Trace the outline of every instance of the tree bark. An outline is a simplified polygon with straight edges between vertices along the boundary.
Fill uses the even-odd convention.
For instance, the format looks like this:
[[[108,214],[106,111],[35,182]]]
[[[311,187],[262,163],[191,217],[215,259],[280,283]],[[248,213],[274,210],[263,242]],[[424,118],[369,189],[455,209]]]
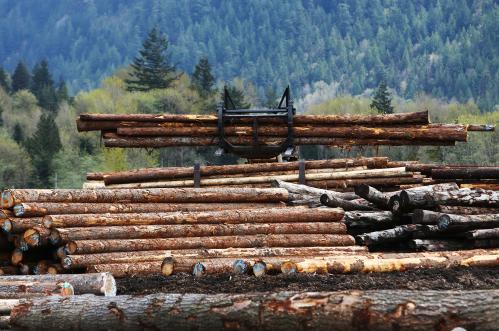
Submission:
[[[71,241],[93,239],[137,239],[160,238],[174,238],[195,237],[218,236],[255,235],[262,234],[267,235],[272,234],[276,235],[281,234],[346,234],[346,226],[342,223],[318,222],[296,223],[280,223],[270,224],[266,223],[256,224],[251,223],[247,224],[204,224],[182,225],[154,225],[132,226],[109,226],[78,228],[62,228],[51,230],[57,232],[58,240],[52,243],[59,244],[67,243]]]
[[[410,177],[383,177],[373,178],[351,179],[322,180],[318,181],[315,180],[311,181],[307,181],[307,185],[318,188],[327,189],[331,189],[348,188],[357,186],[363,184],[375,186],[380,187],[389,187],[394,186],[398,187],[401,185],[415,184],[419,184],[423,183],[423,177],[418,175],[414,175]]]
[[[472,215],[462,215],[444,214],[438,218],[437,223],[438,227],[442,230],[469,230],[483,228],[493,228],[499,226],[499,214]]]
[[[259,257],[288,256],[320,256],[337,254],[342,255],[356,255],[366,253],[367,249],[361,246],[341,246],[339,247],[280,247],[258,248],[238,248],[216,249],[173,250],[147,251],[121,252],[94,254],[72,255],[66,256],[63,260],[63,266],[66,268],[74,268],[87,267],[91,265],[125,263],[133,264],[145,262],[162,261],[166,256],[190,258],[225,258],[229,257],[236,258]]]
[[[4,208],[10,208],[17,204],[25,202],[67,202],[102,203],[106,202],[113,203],[121,202],[132,203],[159,202],[187,203],[230,202],[235,202],[239,203],[246,202],[274,202],[287,201],[288,191],[281,189],[253,189],[236,188],[202,189],[190,188],[174,189],[170,188],[168,189],[122,189],[118,190],[106,189],[91,190],[73,189],[15,189],[7,190],[2,192],[2,204]]]
[[[499,241],[489,240],[473,240],[465,241],[467,240],[441,239],[413,239],[408,241],[408,245],[413,249],[420,251],[438,251],[461,250],[467,250],[475,248],[494,248],[499,247]]]
[[[42,226],[43,224],[43,219],[40,217],[21,218],[15,217],[11,217],[11,218],[0,220],[0,223],[2,223],[2,230],[7,233],[18,234],[22,233],[27,230],[33,227]]]
[[[103,177],[106,185],[125,183],[153,181],[167,179],[190,178],[194,177],[194,172],[193,167],[169,167],[167,168],[147,168],[111,173],[105,173]],[[201,176],[249,175],[256,173],[262,173],[274,171],[290,171],[299,169],[299,162],[295,162],[275,163],[276,162],[268,163],[242,164],[214,166],[200,166],[200,172]],[[385,168],[387,163],[387,158],[383,157],[374,157],[370,158],[341,159],[305,161],[305,169],[345,168],[361,166],[366,166],[369,168]]]
[[[469,239],[498,239],[499,237],[499,228],[492,228],[490,229],[482,229],[470,231],[466,233],[466,237]]]
[[[436,191],[429,194],[429,202],[426,204],[433,205],[440,205],[438,204],[467,206],[482,207],[492,207],[496,208],[499,207],[499,191],[494,191],[478,189],[461,189],[453,191]]]
[[[497,209],[495,208],[474,207],[460,206],[455,206],[439,205],[435,207],[435,210],[441,213],[448,214],[472,215],[487,214],[492,214],[497,213]]]
[[[155,239],[139,239],[117,240],[83,240],[71,242],[66,245],[67,254],[84,254],[114,252],[118,252],[122,251],[127,252],[145,250],[200,249],[223,248],[278,247],[336,246],[351,246],[355,244],[353,237],[346,235],[322,235],[314,234],[303,236],[305,235],[264,235],[242,236],[206,237],[171,238]]]
[[[0,281],[23,282],[35,282],[50,283],[68,282],[73,286],[75,294],[95,294],[109,296],[116,296],[116,284],[113,276],[109,273],[93,273],[91,274],[71,274],[51,275],[51,274],[31,276],[2,276]]]
[[[433,225],[438,223],[438,218],[446,214],[443,213],[426,210],[419,209],[415,209],[412,214],[412,223],[415,224],[428,224]]]
[[[302,195],[307,196],[316,196],[318,202],[321,195],[326,194],[334,195],[346,200],[351,200],[359,198],[353,193],[349,193],[337,192],[329,190],[319,189],[305,185],[291,183],[287,182],[277,179],[271,181],[272,187],[277,188],[281,188],[285,189],[290,193]]]
[[[464,168],[463,167],[459,168],[432,169],[431,173],[431,177],[435,179],[495,179],[499,179],[499,167],[482,167]]]
[[[274,203],[205,203],[201,204],[197,203],[106,203],[70,203],[30,202],[16,205],[14,209],[16,216],[29,217],[52,215],[77,214],[103,214],[110,213],[114,214],[123,213],[152,213],[181,212],[212,211],[218,211],[238,209],[257,209],[278,208],[287,207],[284,203],[280,202]]]
[[[64,299],[53,297],[30,299],[13,307],[9,322],[14,330],[131,330],[144,329],[167,330],[215,330],[228,329],[251,330],[288,330],[297,329],[326,330],[390,330],[394,328],[404,330],[451,330],[459,327],[469,330],[496,331],[499,309],[499,290],[449,291],[378,290],[373,291],[317,292],[274,292],[235,294],[155,294],[143,296],[121,296],[113,298],[86,296],[75,296]]]
[[[360,199],[356,200],[350,200],[350,201],[339,198],[333,195],[323,194],[320,198],[320,202],[325,206],[336,208],[341,208],[347,211],[374,211],[378,209],[370,205],[359,202]]]
[[[46,281],[42,279],[38,280],[37,279],[23,280],[12,280],[8,278],[11,276],[3,276],[0,280],[0,293],[7,293],[11,294],[10,298],[22,297],[32,295],[53,295],[70,296],[74,294],[74,289],[72,285],[65,281]]]
[[[350,227],[370,227],[385,226],[394,225],[396,218],[390,211],[346,211],[344,217],[344,223]]]
[[[368,245],[379,244],[389,242],[398,241],[402,239],[409,238],[413,232],[417,230],[417,225],[413,224],[408,224],[395,227],[391,229],[379,231],[372,232],[360,235],[355,237],[363,244]]]
[[[96,226],[137,225],[182,224],[230,224],[253,223],[280,223],[303,222],[340,222],[344,214],[342,210],[338,209],[314,209],[312,212],[309,208],[301,207],[288,207],[286,208],[264,209],[240,209],[220,211],[194,212],[152,213],[134,214],[136,213],[120,214],[84,214],[62,215],[53,215],[44,217],[44,227],[51,228],[81,227]]]
[[[389,209],[389,196],[381,192],[370,186],[365,184],[360,185],[355,187],[355,193],[362,198],[374,204],[381,209]]]

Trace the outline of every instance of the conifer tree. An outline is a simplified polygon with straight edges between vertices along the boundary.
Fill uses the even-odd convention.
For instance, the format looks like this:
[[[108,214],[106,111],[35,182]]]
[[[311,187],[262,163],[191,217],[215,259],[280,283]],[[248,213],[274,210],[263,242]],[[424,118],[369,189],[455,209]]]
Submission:
[[[13,130],[12,139],[19,144],[22,144],[24,141],[24,133],[20,124],[18,123],[17,122],[14,126]]]
[[[3,68],[4,67],[0,67],[0,88],[4,89],[7,93],[10,92],[10,88],[8,80],[8,76],[6,72]]]
[[[391,104],[391,97],[389,92],[388,92],[386,83],[383,79],[378,88],[370,105],[370,109],[375,109],[381,114],[393,114],[393,107]]]
[[[192,76],[192,87],[198,92],[201,97],[205,98],[209,96],[213,93],[213,88],[215,83],[215,79],[211,71],[211,66],[209,62],[207,57],[201,58],[196,66]]]
[[[61,78],[58,84],[56,94],[57,94],[57,98],[59,102],[63,100],[68,100],[69,98],[69,94],[67,86],[64,80]]]
[[[31,90],[33,94],[37,97],[39,106],[47,110],[52,111],[56,111],[58,102],[57,101],[57,96],[55,88],[53,79],[48,67],[48,62],[45,60],[38,62],[33,69],[33,74]]]
[[[21,61],[17,64],[17,65],[12,76],[12,85],[11,83],[12,91],[15,92],[25,89],[29,89],[31,80],[31,76],[25,64]]]
[[[251,104],[246,102],[244,92],[240,90],[235,86],[229,85],[230,86],[225,86],[233,103],[234,103],[234,107],[237,109],[247,109],[251,107]],[[224,100],[224,93],[222,93],[222,103]]]
[[[53,159],[62,147],[58,128],[54,120],[54,115],[50,114],[43,114],[40,119],[37,125],[37,130],[32,137],[26,140],[25,146],[32,159],[32,163],[36,173],[36,180],[35,184],[42,187],[50,187],[50,179],[54,172]]]
[[[266,89],[265,94],[265,99],[264,106],[268,108],[270,108],[277,107],[278,99],[279,96],[277,94],[273,88],[270,87]]]
[[[143,44],[138,56],[134,60],[131,66],[133,70],[130,79],[126,79],[127,89],[130,91],[148,91],[154,89],[168,88],[178,77],[174,75],[176,70],[175,65],[171,65],[167,54],[168,42],[165,36],[160,32],[158,28],[154,27],[149,33]]]

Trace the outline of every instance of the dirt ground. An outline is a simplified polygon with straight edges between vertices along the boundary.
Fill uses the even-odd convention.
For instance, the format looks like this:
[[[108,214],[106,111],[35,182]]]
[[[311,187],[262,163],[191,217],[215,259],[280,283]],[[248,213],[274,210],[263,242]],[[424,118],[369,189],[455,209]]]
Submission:
[[[280,275],[269,275],[259,278],[252,276],[240,275],[236,276],[231,275],[208,276],[201,278],[196,278],[188,274],[180,274],[168,277],[159,276],[135,277],[117,279],[118,294],[149,294],[158,292],[191,293],[238,293],[268,291],[330,291],[347,290],[396,289],[425,290],[429,289],[442,290],[452,289],[459,290],[482,289],[499,289],[499,268],[454,268],[441,270],[414,270],[405,272],[357,274],[314,275],[308,274]]]

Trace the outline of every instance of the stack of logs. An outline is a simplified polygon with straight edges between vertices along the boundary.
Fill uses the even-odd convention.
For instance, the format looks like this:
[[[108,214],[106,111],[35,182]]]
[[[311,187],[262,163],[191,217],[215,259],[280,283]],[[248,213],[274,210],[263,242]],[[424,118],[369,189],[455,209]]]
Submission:
[[[295,115],[293,121],[294,145],[317,145],[340,146],[369,145],[454,145],[456,141],[467,141],[467,131],[492,131],[495,127],[487,125],[430,124],[427,110],[422,112],[381,115]],[[77,120],[77,131],[101,131],[105,147],[144,147],[153,148],[183,146],[218,146],[219,138],[216,115],[189,115],[167,114],[158,115],[146,114],[81,114]],[[258,135],[261,142],[267,145],[281,144],[284,138],[288,136],[288,129],[285,123],[276,119],[262,118],[259,121]],[[253,145],[253,134],[252,120],[247,118],[234,118],[225,129],[225,133],[230,143],[240,145]]]
[[[344,220],[348,227],[351,234],[356,234],[357,243],[368,245],[371,250],[385,250],[389,249],[427,251],[436,251],[481,248],[499,248],[499,191],[486,190],[482,189],[459,188],[456,183],[443,183],[390,192],[381,192],[368,185],[360,185],[355,188],[355,193],[364,199],[359,201],[349,201],[327,194],[321,196],[322,204],[332,207],[341,207],[346,211]]]

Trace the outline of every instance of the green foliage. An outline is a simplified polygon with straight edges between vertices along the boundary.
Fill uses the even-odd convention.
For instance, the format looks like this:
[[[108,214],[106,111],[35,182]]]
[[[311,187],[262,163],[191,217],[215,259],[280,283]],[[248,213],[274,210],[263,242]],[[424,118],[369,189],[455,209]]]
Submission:
[[[2,129],[0,132],[0,186],[2,189],[9,188],[24,188],[29,186],[33,172],[33,168],[28,154],[22,147],[12,140],[6,131]]]
[[[3,67],[0,66],[0,88],[1,88],[6,92],[10,92],[10,86],[8,78],[8,74],[6,72]]]
[[[25,64],[22,61],[18,63],[12,76],[12,91],[15,92],[22,90],[26,90],[30,88],[31,80],[31,75],[28,70],[28,69]]]
[[[279,97],[273,88],[269,87],[266,89],[265,96],[265,101],[263,105],[264,106],[267,108],[272,108],[277,107],[279,101]]]
[[[12,137],[15,125],[19,124],[21,127],[25,137],[30,137],[35,132],[37,123],[41,115],[41,111],[37,104],[38,102],[35,96],[29,90],[21,90],[10,96],[0,94],[0,102],[3,106],[2,118],[3,120],[4,126],[9,132]]]
[[[161,33],[157,27],[154,27],[149,33],[143,44],[138,56],[134,60],[131,66],[133,70],[131,78],[126,80],[127,88],[130,91],[148,91],[154,89],[168,88],[177,77],[174,76],[176,70],[175,66],[170,64],[169,57],[166,53],[168,46],[168,42],[165,36]]]
[[[199,61],[194,70],[192,77],[192,85],[195,90],[201,95],[201,97],[205,98],[211,95],[214,91],[215,79],[212,73],[212,69],[207,57],[202,57]]]
[[[21,125],[18,123],[16,123],[14,127],[12,138],[15,142],[21,145],[22,145],[25,139],[24,133],[23,133]]]
[[[37,126],[37,130],[33,136],[26,140],[25,146],[30,155],[36,173],[35,182],[35,186],[48,187],[53,187],[54,185],[50,180],[54,172],[53,159],[62,147],[58,128],[54,120],[54,116],[50,114],[43,114],[40,119]]]
[[[383,80],[376,91],[372,101],[369,108],[375,109],[378,113],[383,114],[393,114],[393,107],[391,104],[391,97],[388,91],[387,86],[385,81]]]
[[[227,85],[223,88],[227,90],[229,97],[230,95],[230,100],[232,100],[232,104],[229,102],[227,106],[230,108],[232,105],[237,109],[247,109],[251,107],[251,103],[247,102],[243,91],[235,86],[233,85]],[[222,98],[222,103],[224,100],[224,93],[223,91],[221,98]]]

